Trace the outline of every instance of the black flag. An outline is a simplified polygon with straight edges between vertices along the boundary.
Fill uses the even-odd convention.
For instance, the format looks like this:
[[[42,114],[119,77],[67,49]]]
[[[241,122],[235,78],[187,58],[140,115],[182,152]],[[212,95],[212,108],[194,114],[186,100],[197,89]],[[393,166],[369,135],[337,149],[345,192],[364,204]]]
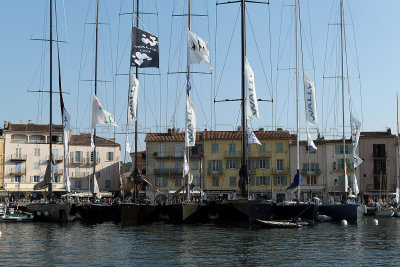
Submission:
[[[133,26],[132,33],[132,45],[131,58],[130,63],[131,61],[131,66],[136,66],[140,68],[152,67],[159,68],[159,54],[158,41],[158,37],[134,27]]]

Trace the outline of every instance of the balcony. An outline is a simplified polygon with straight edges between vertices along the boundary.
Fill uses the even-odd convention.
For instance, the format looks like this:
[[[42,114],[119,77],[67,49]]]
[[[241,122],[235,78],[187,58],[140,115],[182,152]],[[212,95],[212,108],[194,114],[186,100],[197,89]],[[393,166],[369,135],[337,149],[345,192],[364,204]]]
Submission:
[[[335,161],[333,164],[333,171],[337,172],[341,171],[342,173],[344,170],[344,166],[339,165],[341,166],[339,166]],[[353,168],[352,164],[351,164],[347,166],[347,170],[351,172],[355,169]]]
[[[27,155],[25,154],[13,154],[10,156],[10,160],[13,161],[26,161],[27,157]]]
[[[306,175],[319,175],[321,174],[321,170],[319,168],[317,169],[310,169],[304,168],[301,170],[301,174]]]
[[[224,174],[224,170],[222,168],[218,170],[208,169],[207,172],[208,175],[219,175]]]
[[[58,163],[62,162],[64,158],[63,156],[53,156],[54,160]],[[47,163],[49,161],[48,157],[47,159],[46,157]]]
[[[289,174],[289,168],[272,168],[272,172],[274,175]]]
[[[89,176],[89,173],[87,172],[72,172],[71,174],[71,178],[85,178]]]
[[[177,158],[183,158],[183,154],[182,152],[180,153],[169,153],[161,152],[163,153],[159,152],[161,153],[158,152],[154,152],[153,154],[155,158],[163,159],[168,158],[176,159]]]
[[[183,174],[183,170],[180,168],[160,168],[158,169],[154,169],[154,174],[157,175],[174,175],[178,174],[181,175]]]
[[[270,151],[263,151],[259,152],[255,151],[253,151],[250,153],[249,151],[248,156],[250,158],[269,158],[272,156],[272,152]],[[242,152],[240,151],[225,151],[224,153],[224,157],[227,158],[241,158],[242,154]]]
[[[93,164],[94,160],[92,158],[88,158],[86,159],[87,163],[88,164]],[[100,162],[100,157],[96,157],[96,164],[99,164]]]
[[[390,191],[395,192],[396,190],[396,184],[390,184],[386,190],[386,187],[383,182],[382,187],[380,191],[380,185],[379,183],[377,184],[367,184],[367,189],[368,191],[372,191],[379,192],[379,191],[383,192]]]
[[[73,164],[83,164],[85,163],[85,159],[83,158],[77,158],[73,157],[70,159],[70,163]]]
[[[63,175],[63,169],[57,169],[53,171],[54,175],[55,176],[59,176]]]
[[[26,174],[26,169],[24,168],[12,168],[9,173],[11,176],[15,176],[24,175]]]

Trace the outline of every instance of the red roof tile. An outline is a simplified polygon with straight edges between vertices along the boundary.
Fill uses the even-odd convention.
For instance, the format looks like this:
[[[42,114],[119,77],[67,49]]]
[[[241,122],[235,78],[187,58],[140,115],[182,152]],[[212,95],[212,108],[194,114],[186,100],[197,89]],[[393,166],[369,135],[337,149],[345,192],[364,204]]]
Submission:
[[[70,141],[69,144],[71,145],[75,145],[90,146],[91,142],[91,134],[89,133],[82,133],[78,135],[73,135],[70,137]],[[95,141],[96,146],[120,146],[119,144],[111,140],[106,139],[98,136],[96,136],[96,143]]]
[[[16,124],[8,123],[8,128],[5,128],[4,131],[24,132],[49,132],[50,130],[49,124],[36,124],[32,123],[24,124]],[[52,130],[53,132],[62,133],[62,125],[58,125],[54,124],[52,126]]]

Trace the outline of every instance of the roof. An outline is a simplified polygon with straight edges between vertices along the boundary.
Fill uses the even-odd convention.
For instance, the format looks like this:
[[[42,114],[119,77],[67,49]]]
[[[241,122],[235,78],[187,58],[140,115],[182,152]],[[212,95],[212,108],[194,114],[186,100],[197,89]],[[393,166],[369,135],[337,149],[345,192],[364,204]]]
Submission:
[[[69,144],[71,145],[75,145],[90,146],[91,142],[91,134],[89,133],[83,133],[76,135],[72,135],[70,138],[70,140]],[[119,144],[112,140],[107,139],[97,136],[96,137],[96,143],[95,141],[96,146],[120,146]]]
[[[322,137],[315,139],[313,139],[313,141],[315,145],[332,144],[341,144],[343,143],[343,139],[334,139],[326,140]],[[306,140],[300,140],[300,145],[308,145],[308,141]],[[290,141],[290,145],[295,145],[297,144],[297,140],[295,138]],[[352,144],[352,143],[351,139],[346,139],[346,144]]]
[[[242,131],[203,131],[196,133],[196,141],[207,140],[240,140],[242,136]],[[184,142],[185,138],[185,132],[170,132],[168,133],[149,133],[146,135],[145,142]],[[259,140],[280,140],[284,139],[288,140],[291,136],[288,131],[254,131],[254,133]]]
[[[387,131],[381,132],[361,132],[360,134],[360,138],[392,138],[397,137],[391,133],[391,129],[389,128],[388,127]]]
[[[24,124],[15,124],[8,122],[8,127],[4,129],[5,132],[9,131],[18,132],[49,132],[50,130],[49,124],[36,124],[32,123]],[[62,133],[63,130],[61,125],[52,124],[52,130],[53,132]]]

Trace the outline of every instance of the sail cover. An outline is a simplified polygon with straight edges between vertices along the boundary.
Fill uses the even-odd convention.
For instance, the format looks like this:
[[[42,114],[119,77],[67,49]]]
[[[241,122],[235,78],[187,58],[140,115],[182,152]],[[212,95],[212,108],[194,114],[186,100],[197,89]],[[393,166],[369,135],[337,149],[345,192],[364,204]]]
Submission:
[[[133,26],[132,33],[132,43],[131,58],[130,63],[131,61],[131,66],[135,66],[141,68],[145,68],[152,67],[159,68],[159,56],[158,37],[147,32],[139,29]]]
[[[52,162],[50,161],[49,161],[46,168],[45,172],[44,179],[38,183],[34,185],[34,190],[37,190],[42,189],[46,187],[50,184],[51,184],[52,180],[51,170],[51,166]]]
[[[302,177],[298,169],[297,172],[295,176],[294,177],[292,184],[287,187],[286,191],[288,191],[292,189],[294,189],[302,184]]]
[[[246,112],[247,118],[259,118],[259,112],[257,99],[255,87],[254,77],[254,73],[246,57],[245,68],[245,83],[247,96],[246,97]]]
[[[315,86],[315,82],[308,78],[308,76],[304,74],[304,85],[305,103],[306,119],[307,123],[312,124],[318,124],[317,117],[316,99]]]

